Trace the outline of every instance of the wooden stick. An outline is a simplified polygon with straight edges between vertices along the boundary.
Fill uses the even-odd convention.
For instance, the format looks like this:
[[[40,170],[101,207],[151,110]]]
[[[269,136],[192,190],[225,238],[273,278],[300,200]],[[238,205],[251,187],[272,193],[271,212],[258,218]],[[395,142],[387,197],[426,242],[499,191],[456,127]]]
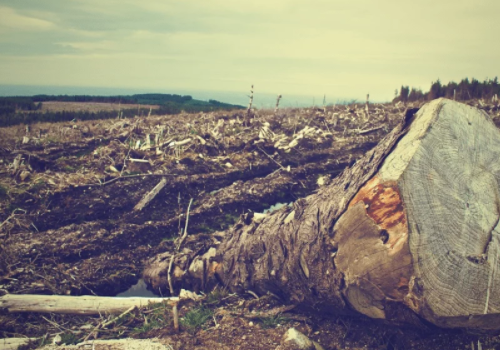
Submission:
[[[384,128],[384,126],[377,126],[379,127],[369,128],[371,129],[360,130],[359,129],[358,134],[364,134],[368,133]]]
[[[365,108],[365,112],[366,120],[370,119],[369,118],[369,94],[367,94],[366,99]]]
[[[6,294],[0,298],[0,309],[7,309],[8,312],[30,312],[87,315],[114,314],[120,313],[127,310],[133,306],[138,307],[146,306],[150,303],[166,302],[170,303],[178,301],[178,297],[164,298],[145,298],[139,297],[127,298],[109,297],[87,296],[69,296],[47,295],[26,295]]]
[[[83,342],[86,342],[94,333],[94,339],[98,338],[97,337],[97,331],[101,328],[102,324],[102,322],[95,327],[94,328],[84,339]]]
[[[191,198],[187,209],[186,220],[184,232],[176,248],[177,253],[178,252],[187,236],[188,232],[187,230],[188,226],[190,209],[191,206],[193,201],[193,198]],[[172,282],[172,270],[173,264],[175,257],[175,252],[171,257],[169,264],[167,275],[168,282],[169,286],[170,294],[174,296],[174,290]],[[179,203],[180,201],[180,192],[179,194]]]
[[[0,233],[2,228],[7,222],[16,216],[16,211],[24,211],[25,214],[27,212],[24,209],[16,208],[8,218],[3,221],[0,225]]]
[[[182,237],[181,238],[177,247],[177,251],[179,251],[182,245],[182,244],[186,238],[188,233],[187,229],[188,227],[189,218],[190,208],[194,199],[191,198],[188,206],[186,219],[184,232]]]
[[[87,185],[90,186],[101,186],[109,184],[119,180],[130,178],[143,177],[157,177],[176,176],[181,176],[178,174],[137,174],[133,175],[127,175],[119,177],[103,182],[92,184]]]
[[[171,257],[169,264],[168,270],[167,274],[169,287],[170,293],[170,295],[174,295],[174,291],[172,281],[171,272],[173,264],[174,258],[175,258],[175,254],[174,253]]]
[[[133,209],[135,211],[140,211],[152,201],[156,196],[165,186],[167,182],[166,178],[162,178],[160,182],[149,192],[144,196],[141,200]]]
[[[131,148],[130,145],[129,145],[127,154],[124,159],[122,168],[120,172],[120,176],[122,176],[124,169],[125,171],[126,165],[126,161],[129,156]]]
[[[282,164],[278,162],[262,149],[261,148],[257,146],[258,149],[260,150],[268,157],[279,166],[282,170],[286,170],[286,168],[284,168]]]
[[[247,110],[247,115],[250,115],[251,114],[251,110],[253,102],[253,91],[254,85],[251,85],[251,92],[249,104]]]
[[[128,159],[132,162],[139,163],[150,163],[150,160],[146,159],[138,159],[134,158],[130,158]]]
[[[179,325],[178,308],[177,303],[174,303],[172,311],[173,312],[174,324],[174,329],[177,334],[179,331]]]
[[[102,326],[102,327],[106,327],[111,324],[117,321],[122,318],[129,313],[136,309],[137,307],[138,306],[134,305],[132,306],[124,312],[118,316],[108,321],[103,323]]]
[[[279,106],[280,98],[281,100],[282,96],[281,94],[277,96],[276,106],[275,107],[275,111],[273,112],[277,113]]]

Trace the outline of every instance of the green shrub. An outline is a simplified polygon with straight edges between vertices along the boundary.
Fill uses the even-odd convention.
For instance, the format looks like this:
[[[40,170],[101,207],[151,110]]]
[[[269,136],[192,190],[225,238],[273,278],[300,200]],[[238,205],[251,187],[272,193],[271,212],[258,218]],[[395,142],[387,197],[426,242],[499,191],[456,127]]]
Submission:
[[[265,317],[259,318],[260,322],[261,322],[262,328],[274,328],[279,325],[283,325],[285,323],[289,321],[286,317],[284,317],[280,314],[278,314],[278,315],[270,317]]]
[[[203,325],[210,319],[211,319],[213,315],[213,311],[205,307],[206,306],[201,306],[190,311],[186,313],[186,315],[181,320],[181,324],[185,327],[190,331],[195,331]]]
[[[208,305],[215,306],[221,304],[223,300],[227,297],[229,293],[228,293],[227,289],[223,288],[216,287],[213,291],[208,294],[204,302]]]
[[[77,344],[79,341],[79,339],[74,333],[70,332],[66,332],[62,334],[61,335],[61,344],[72,345]]]
[[[4,199],[8,197],[7,192],[8,194],[7,188],[1,185],[0,186],[0,200],[3,199]]]
[[[168,326],[169,319],[168,316],[169,309],[168,309],[166,304],[162,303],[157,303],[148,305],[148,310],[151,311],[148,315],[145,315],[145,321],[142,326],[134,328],[131,333],[136,334],[144,333],[154,329],[160,329]]]

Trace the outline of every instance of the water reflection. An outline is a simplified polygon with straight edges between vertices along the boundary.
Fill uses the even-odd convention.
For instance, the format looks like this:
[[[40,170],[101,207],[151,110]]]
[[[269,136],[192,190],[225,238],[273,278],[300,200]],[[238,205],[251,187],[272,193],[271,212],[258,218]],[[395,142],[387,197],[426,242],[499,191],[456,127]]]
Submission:
[[[270,206],[269,208],[264,210],[263,212],[264,214],[269,213],[271,213],[287,205],[290,206],[294,203],[293,202],[287,203],[281,203],[279,202],[275,204]]]
[[[123,292],[116,295],[118,297],[159,297],[151,291],[147,289],[147,285],[143,279],[139,279],[137,283],[129,288],[129,289]]]

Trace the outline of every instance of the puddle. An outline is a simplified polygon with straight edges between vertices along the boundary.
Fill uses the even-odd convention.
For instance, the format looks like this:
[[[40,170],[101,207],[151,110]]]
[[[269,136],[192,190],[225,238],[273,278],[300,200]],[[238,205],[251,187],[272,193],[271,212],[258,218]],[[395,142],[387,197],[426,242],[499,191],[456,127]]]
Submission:
[[[275,204],[270,206],[269,208],[264,210],[263,212],[264,214],[269,213],[271,213],[277,210],[278,210],[284,206],[292,206],[293,202],[287,203],[281,203],[279,202]]]
[[[118,297],[159,297],[151,291],[147,289],[147,285],[143,279],[139,279],[137,283],[129,288],[129,289],[123,292],[116,295]]]

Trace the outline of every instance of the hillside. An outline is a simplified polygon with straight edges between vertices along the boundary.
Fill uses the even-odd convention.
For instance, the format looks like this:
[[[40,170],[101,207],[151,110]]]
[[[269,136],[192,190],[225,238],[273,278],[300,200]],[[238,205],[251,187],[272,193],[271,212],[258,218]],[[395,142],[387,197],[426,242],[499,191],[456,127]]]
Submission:
[[[184,96],[167,94],[137,94],[135,95],[114,96],[64,95],[47,95],[0,97],[0,127],[22,124],[32,124],[38,122],[53,122],[77,120],[91,120],[117,118],[130,118],[136,116],[159,115],[171,115],[183,112],[191,113],[224,110],[243,109],[244,107],[225,103],[214,100],[204,101],[194,99],[188,95]]]

